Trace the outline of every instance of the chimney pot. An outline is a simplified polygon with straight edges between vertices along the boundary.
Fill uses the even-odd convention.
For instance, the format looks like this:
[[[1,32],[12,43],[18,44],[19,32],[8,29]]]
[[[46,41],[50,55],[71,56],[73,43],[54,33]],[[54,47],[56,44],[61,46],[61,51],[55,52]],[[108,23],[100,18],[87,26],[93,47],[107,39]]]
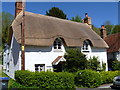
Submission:
[[[88,13],[85,13],[85,18],[81,21],[84,23],[88,24],[91,29],[92,27],[91,17],[88,17]]]
[[[107,32],[105,27],[103,26],[105,25],[101,25],[100,34],[101,38],[105,39],[106,36],[107,38]]]
[[[23,10],[22,3],[23,5],[22,0],[18,0],[15,4],[15,17]]]

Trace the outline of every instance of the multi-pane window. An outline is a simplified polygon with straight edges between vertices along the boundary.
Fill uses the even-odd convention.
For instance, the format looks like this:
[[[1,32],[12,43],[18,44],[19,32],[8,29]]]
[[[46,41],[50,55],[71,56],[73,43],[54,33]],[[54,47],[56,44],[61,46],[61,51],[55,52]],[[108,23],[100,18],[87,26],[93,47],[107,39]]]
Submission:
[[[83,44],[82,51],[89,51],[89,48],[90,44],[88,40],[85,40]]]
[[[54,49],[61,49],[62,44],[60,39],[57,38],[54,42]]]
[[[45,71],[45,64],[35,64],[35,71],[40,71],[38,72],[42,71]]]

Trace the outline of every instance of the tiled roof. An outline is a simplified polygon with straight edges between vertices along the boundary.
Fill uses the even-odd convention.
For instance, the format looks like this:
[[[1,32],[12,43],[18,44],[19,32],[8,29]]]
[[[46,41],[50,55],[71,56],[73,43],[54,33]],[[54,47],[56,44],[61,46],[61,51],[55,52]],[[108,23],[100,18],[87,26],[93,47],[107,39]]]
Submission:
[[[62,59],[62,56],[58,56],[52,63],[53,64],[59,61],[60,59],[61,57]]]
[[[114,34],[108,35],[105,39],[105,40],[109,47],[107,50],[107,52],[114,52],[119,51],[120,47],[120,33],[116,33],[118,34]]]

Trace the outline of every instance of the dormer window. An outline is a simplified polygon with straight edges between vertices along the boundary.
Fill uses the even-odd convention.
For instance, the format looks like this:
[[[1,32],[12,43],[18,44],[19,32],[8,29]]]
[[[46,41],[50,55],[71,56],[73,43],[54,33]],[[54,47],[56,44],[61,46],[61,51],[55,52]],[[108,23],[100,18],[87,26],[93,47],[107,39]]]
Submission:
[[[87,40],[85,40],[81,49],[83,52],[89,52],[90,50],[90,45],[91,45],[89,41]]]
[[[57,38],[54,42],[54,49],[59,50],[63,49],[61,48],[62,44],[62,43],[60,38]]]

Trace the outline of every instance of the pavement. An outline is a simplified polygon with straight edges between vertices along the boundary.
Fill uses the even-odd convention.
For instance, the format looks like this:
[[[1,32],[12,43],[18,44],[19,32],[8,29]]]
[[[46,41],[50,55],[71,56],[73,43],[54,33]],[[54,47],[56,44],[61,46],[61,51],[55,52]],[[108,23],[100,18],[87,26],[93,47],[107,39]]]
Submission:
[[[98,87],[99,88],[112,88],[110,86],[114,84],[111,83],[109,84],[104,84]]]
[[[104,84],[96,88],[76,88],[76,90],[111,90],[115,90],[110,88],[112,87],[109,87],[114,84],[111,83],[109,84]]]

